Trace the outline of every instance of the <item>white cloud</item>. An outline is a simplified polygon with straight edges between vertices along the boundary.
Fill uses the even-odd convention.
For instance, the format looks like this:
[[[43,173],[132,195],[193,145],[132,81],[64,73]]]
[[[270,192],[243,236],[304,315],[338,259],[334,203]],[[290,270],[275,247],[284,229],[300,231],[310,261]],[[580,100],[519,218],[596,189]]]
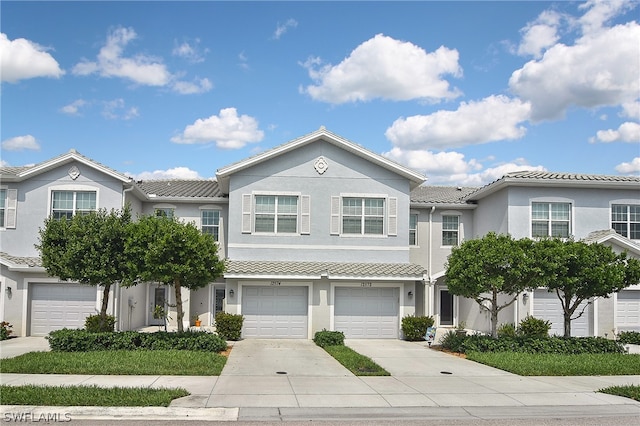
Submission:
[[[191,63],[200,63],[205,60],[204,55],[208,53],[208,49],[201,50],[199,47],[200,39],[195,39],[193,43],[185,42],[176,45],[172,51],[172,54],[185,59]]]
[[[11,138],[2,141],[2,149],[9,151],[20,151],[27,150],[40,151],[40,146],[35,137],[31,135],[24,135]]]
[[[177,167],[166,170],[147,171],[136,174],[126,173],[127,176],[131,176],[135,180],[165,180],[176,179],[180,180],[185,179],[190,180],[203,178],[197,172],[192,170],[187,167]]]
[[[640,173],[640,157],[635,157],[630,163],[624,162],[616,166],[615,170],[623,174],[636,174]]]
[[[391,151],[383,153],[384,156],[415,170],[425,174],[428,178],[428,185],[448,185],[481,186],[491,182],[510,172],[528,170],[545,170],[544,166],[531,166],[522,158],[515,159],[511,162],[498,165],[485,169],[481,161],[474,159],[466,160],[464,154],[456,152],[440,152],[436,153],[425,150],[403,150],[395,146]]]
[[[377,98],[399,101],[416,99],[433,102],[443,99],[452,99],[461,95],[457,89],[450,89],[449,82],[441,77],[448,74],[459,78],[463,73],[458,61],[459,55],[457,51],[442,46],[432,53],[428,53],[420,47],[409,42],[401,41],[379,34],[355,48],[348,57],[336,66],[321,66],[319,58],[312,58],[302,65],[307,69],[310,77],[316,83],[300,90],[310,95],[313,99],[334,104],[371,100]]]
[[[85,100],[81,99],[77,99],[71,103],[60,108],[60,112],[64,113],[65,114],[74,116],[76,115],[80,115],[80,110],[88,104]]]
[[[238,149],[243,147],[249,143],[255,143],[261,141],[264,136],[264,132],[258,129],[258,121],[254,118],[247,115],[238,116],[237,112],[235,108],[226,108],[219,111],[219,115],[213,115],[204,119],[198,119],[192,124],[187,126],[182,134],[171,138],[171,142],[182,144],[205,144],[214,142],[218,148],[229,149]]]
[[[181,81],[177,81],[172,84],[172,90],[180,94],[198,94],[205,93],[209,91],[213,88],[213,85],[207,77],[202,79],[196,79],[192,82]]]
[[[429,115],[421,115],[398,119],[386,130],[385,135],[394,145],[409,149],[418,149],[433,148],[442,149],[502,140],[511,140],[520,138],[525,135],[526,129],[519,124],[527,120],[530,114],[530,105],[517,99],[511,99],[502,95],[488,97],[477,102],[462,102],[456,111],[447,111],[441,110]]]
[[[579,9],[586,10],[583,16],[578,19],[578,23],[581,27],[583,34],[588,34],[597,32],[601,30],[605,24],[613,18],[634,8],[637,4],[637,2],[625,0],[589,0],[579,6]]]
[[[544,50],[553,45],[558,41],[559,37],[557,33],[561,20],[559,14],[553,11],[543,11],[535,21],[529,24],[521,30],[522,38],[521,42],[517,50],[517,54],[524,56],[531,55],[537,58],[541,56]]]
[[[640,143],[640,124],[633,122],[626,122],[621,124],[617,130],[611,129],[599,131],[596,133],[596,137],[590,139],[590,143],[601,142],[607,143],[616,142]]]
[[[298,22],[294,19],[290,18],[283,24],[278,23],[275,31],[272,38],[278,40],[283,35],[290,29],[292,28],[296,28],[298,26]]]
[[[0,71],[1,81],[15,83],[21,80],[39,77],[48,77],[59,78],[66,73],[60,67],[57,61],[46,51],[47,49],[31,41],[21,38],[10,41],[5,33],[0,33]]]
[[[634,102],[630,102],[622,104],[622,111],[621,116],[640,121],[640,101],[636,101]]]
[[[559,43],[548,49],[540,60],[530,61],[512,74],[509,83],[511,90],[525,101],[532,102],[532,119],[537,121],[562,118],[569,107],[574,106],[586,108],[617,105],[636,100],[640,89],[640,50],[637,45],[640,38],[640,26],[635,21],[587,34],[570,46]]]
[[[143,54],[127,57],[123,56],[124,50],[130,42],[136,39],[137,35],[133,28],[124,28],[120,27],[109,32],[106,43],[100,50],[95,62],[84,60],[74,66],[73,73],[77,75],[88,75],[96,73],[103,77],[117,77],[131,80],[137,84],[153,86],[163,86],[168,85],[172,77],[164,64],[159,59]]]
[[[130,120],[139,116],[139,111],[137,107],[126,107],[125,102],[122,98],[118,98],[111,101],[105,102],[102,114],[105,118],[110,119]]]

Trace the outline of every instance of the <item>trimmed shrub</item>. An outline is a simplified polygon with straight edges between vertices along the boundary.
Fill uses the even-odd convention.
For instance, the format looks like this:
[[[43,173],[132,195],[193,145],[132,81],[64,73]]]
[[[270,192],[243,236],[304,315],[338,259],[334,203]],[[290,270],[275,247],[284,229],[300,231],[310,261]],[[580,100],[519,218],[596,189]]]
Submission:
[[[116,318],[111,315],[107,315],[103,316],[99,314],[97,315],[92,315],[88,316],[85,320],[85,328],[87,331],[96,333],[103,332],[114,332]]]
[[[622,331],[617,335],[617,339],[620,343],[625,344],[633,344],[640,345],[640,332],[632,331]]]
[[[551,322],[546,320],[536,318],[532,316],[528,316],[519,323],[518,330],[518,334],[527,337],[547,337],[550,329],[551,329]]]
[[[402,329],[403,335],[405,340],[410,341],[421,341],[425,340],[426,333],[428,327],[431,327],[434,323],[433,317],[421,316],[418,317],[414,316],[406,316],[402,318]]]
[[[497,332],[498,338],[503,337],[510,337],[512,338],[517,336],[516,326],[512,323],[505,323],[498,327]]]
[[[343,346],[345,337],[343,332],[339,331],[330,331],[323,329],[322,331],[316,332],[313,339],[316,344],[317,345],[323,348],[330,346]]]
[[[468,337],[465,335],[460,334],[455,330],[449,330],[442,336],[439,342],[442,348],[454,352],[463,352],[462,346],[465,341]]]
[[[216,332],[222,339],[234,341],[240,340],[241,336],[244,317],[238,314],[231,314],[224,312],[218,312],[215,317]]]
[[[8,339],[11,334],[13,333],[12,328],[13,327],[9,322],[3,321],[1,322],[0,323],[0,341]]]
[[[79,330],[64,329],[51,332],[46,338],[52,351],[67,352],[79,352],[113,350],[186,350],[220,352],[227,348],[227,342],[216,334],[200,331],[186,331],[182,333],[172,333],[161,331],[153,333],[143,333],[135,331],[93,333],[86,330]]]

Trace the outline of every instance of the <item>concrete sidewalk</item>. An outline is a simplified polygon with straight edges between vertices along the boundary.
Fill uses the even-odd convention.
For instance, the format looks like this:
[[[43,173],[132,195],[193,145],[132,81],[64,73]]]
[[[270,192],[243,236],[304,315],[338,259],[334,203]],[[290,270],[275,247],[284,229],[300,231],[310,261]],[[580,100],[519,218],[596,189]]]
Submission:
[[[174,401],[169,408],[126,408],[119,411],[130,418],[144,416],[181,419],[188,412],[190,418],[201,416],[211,419],[283,419],[286,412],[293,419],[338,418],[339,413],[350,418],[394,418],[389,416],[444,416],[485,416],[489,418],[555,415],[611,415],[640,417],[640,404],[630,399],[598,393],[598,389],[613,385],[640,384],[640,376],[550,377],[522,377],[427,348],[425,342],[408,342],[396,340],[347,340],[346,344],[358,352],[370,357],[391,373],[390,377],[354,376],[314,343],[307,340],[246,340],[235,343],[223,372],[219,377],[165,376],[36,375],[1,374],[1,384],[16,385],[24,384],[173,387],[183,387],[192,394]],[[85,415],[112,417],[114,408],[66,407],[78,418]],[[4,407],[0,408],[3,414],[27,407]]]

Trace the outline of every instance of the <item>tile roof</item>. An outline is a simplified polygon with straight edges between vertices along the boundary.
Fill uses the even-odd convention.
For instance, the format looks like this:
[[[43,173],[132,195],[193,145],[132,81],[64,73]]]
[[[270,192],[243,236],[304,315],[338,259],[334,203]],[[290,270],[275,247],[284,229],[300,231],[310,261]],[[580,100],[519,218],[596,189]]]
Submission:
[[[466,196],[477,190],[477,187],[433,186],[420,186],[411,191],[410,197],[411,202],[420,203],[449,204],[466,204]]]
[[[589,181],[612,182],[636,182],[640,184],[640,176],[620,176],[606,175],[584,174],[536,171],[521,171],[506,174],[503,178],[520,179],[530,179],[553,180],[576,181]]]
[[[219,188],[218,182],[214,180],[150,180],[148,181],[140,181],[135,184],[147,195],[154,194],[159,197],[179,197],[190,198],[213,197],[224,197]]]
[[[426,269],[420,265],[408,263],[349,263],[327,262],[297,262],[275,261],[249,261],[227,260],[225,276],[237,275],[250,276],[303,276],[313,278],[324,276],[331,278],[385,278],[408,279],[421,279]]]
[[[25,257],[9,255],[8,253],[4,252],[0,252],[0,259],[3,260],[9,261],[10,263],[20,267],[42,267],[42,260],[38,257]]]
[[[5,167],[0,167],[0,175],[16,175],[20,173],[29,169],[31,168],[28,166],[14,166],[16,167],[8,166],[3,166]]]

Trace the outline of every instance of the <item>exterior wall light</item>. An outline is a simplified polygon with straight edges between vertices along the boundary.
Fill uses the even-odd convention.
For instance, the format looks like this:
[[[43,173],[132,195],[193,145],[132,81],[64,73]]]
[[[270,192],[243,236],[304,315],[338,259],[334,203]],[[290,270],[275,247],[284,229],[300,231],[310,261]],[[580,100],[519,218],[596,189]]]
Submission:
[[[529,297],[528,293],[526,292],[524,292],[522,296],[523,303],[526,304]]]
[[[411,298],[413,297],[413,292],[411,291],[408,292],[408,297]]]
[[[235,292],[233,291],[235,290],[231,289],[229,291],[229,295],[230,297],[234,297]]]
[[[7,296],[11,297],[12,295],[12,288],[9,286],[6,287],[6,292]]]

